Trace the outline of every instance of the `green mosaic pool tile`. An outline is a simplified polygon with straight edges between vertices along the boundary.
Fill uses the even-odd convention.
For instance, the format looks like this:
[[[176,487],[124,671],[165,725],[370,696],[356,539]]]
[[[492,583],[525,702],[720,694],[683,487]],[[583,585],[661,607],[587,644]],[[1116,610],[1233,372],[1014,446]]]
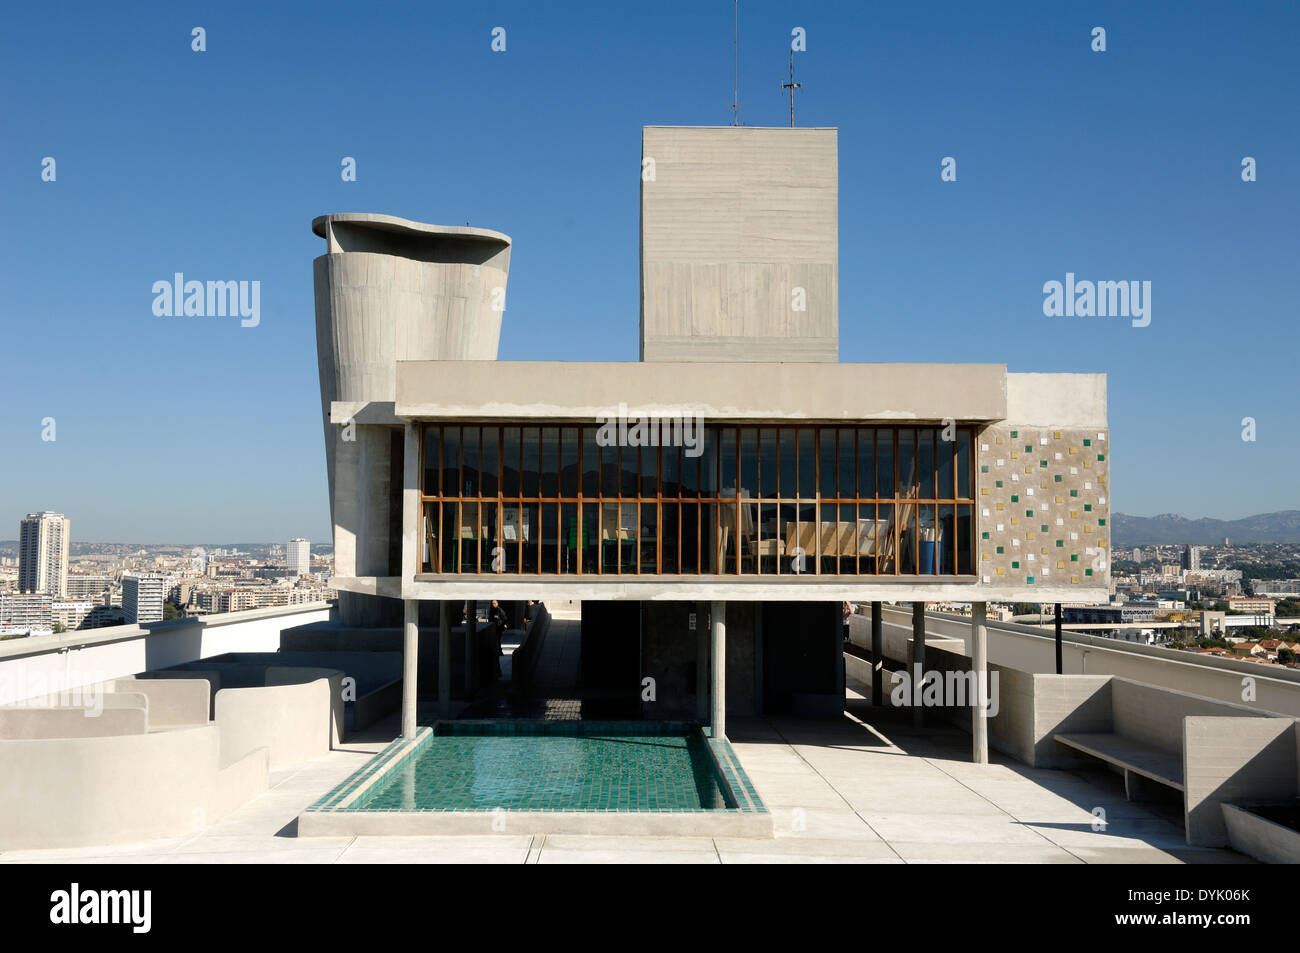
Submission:
[[[599,723],[474,723],[441,723],[436,737],[386,773],[346,810],[506,811],[692,811],[728,809],[704,741],[694,729],[672,734],[663,724],[609,723],[609,731]]]
[[[1087,447],[1091,446],[1091,441],[1092,440],[1084,438],[1082,442],[1085,447]]]
[[[1072,554],[1071,557],[1071,561],[1077,562],[1078,560],[1078,555],[1076,554]]]

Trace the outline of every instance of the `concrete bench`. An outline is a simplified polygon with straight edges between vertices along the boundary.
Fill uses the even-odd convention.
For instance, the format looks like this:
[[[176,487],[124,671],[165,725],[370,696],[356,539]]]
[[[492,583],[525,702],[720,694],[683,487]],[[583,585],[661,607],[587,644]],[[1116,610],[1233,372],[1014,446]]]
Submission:
[[[1181,754],[1174,754],[1115,733],[1058,733],[1053,735],[1054,740],[1081,752],[1119,767],[1124,773],[1126,796],[1129,800],[1145,799],[1147,791],[1139,778],[1145,778],[1181,792],[1185,792],[1183,759]]]

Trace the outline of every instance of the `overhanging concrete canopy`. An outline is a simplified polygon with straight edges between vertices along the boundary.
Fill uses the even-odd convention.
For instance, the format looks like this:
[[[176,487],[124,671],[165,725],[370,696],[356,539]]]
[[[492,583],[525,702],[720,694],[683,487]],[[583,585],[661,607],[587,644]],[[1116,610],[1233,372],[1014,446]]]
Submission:
[[[678,362],[402,361],[397,364],[396,415],[416,419],[542,419],[591,420],[617,413],[624,404],[629,415],[663,417],[700,414],[707,420],[764,421],[848,421],[987,422],[1006,419],[1007,379],[1005,364],[931,364]]]

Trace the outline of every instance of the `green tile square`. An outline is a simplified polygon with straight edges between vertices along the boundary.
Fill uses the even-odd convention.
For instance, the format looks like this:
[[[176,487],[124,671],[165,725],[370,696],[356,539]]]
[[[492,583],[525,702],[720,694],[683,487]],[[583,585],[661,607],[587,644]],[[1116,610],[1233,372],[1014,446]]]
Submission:
[[[982,539],[989,540],[990,536],[989,532],[986,531],[982,533]]]
[[[1040,527],[1040,531],[1043,533],[1047,533],[1049,530],[1048,524],[1042,524]]]
[[[1085,504],[1084,508],[1086,512],[1087,511],[1091,511],[1092,509],[1092,505],[1090,504]]]
[[[996,487],[1000,488],[1003,487],[1003,481],[997,479],[996,483]]]
[[[1013,439],[1017,439],[1018,437],[1018,431],[1014,430],[1012,430],[1009,436]]]
[[[1057,540],[1055,545],[1059,548],[1063,548],[1064,544],[1064,540]]]
[[[1018,561],[1013,561],[1012,564],[1012,568],[1013,568],[1017,569],[1021,567]]]
[[[1033,510],[1028,508],[1025,512],[1026,517],[1032,517],[1033,515]]]
[[[1085,570],[1085,574],[1086,576],[1090,576],[1093,574],[1093,570],[1090,568],[1086,569]]]
[[[1041,460],[1040,463],[1040,467],[1042,468],[1046,468],[1048,464],[1046,460]]]
[[[1031,445],[1025,445],[1025,453],[1032,453],[1033,449]]]
[[[1106,518],[1102,518],[1098,520],[1098,522],[1100,526],[1105,526],[1106,524]]]
[[[1078,490],[1073,488],[1070,492],[1070,496],[1073,497],[1077,497],[1078,495]]]
[[[1078,560],[1078,555],[1076,554],[1072,554],[1071,557],[1071,561],[1073,562],[1077,562]]]
[[[997,546],[995,551],[999,554],[1003,554],[1004,550],[1004,546]]]
[[[1027,584],[1033,584],[1035,580],[1033,576],[1028,576],[1027,579]]]
[[[1014,503],[1015,502],[1019,502],[1019,495],[1014,493],[1011,497],[1011,501]]]
[[[1105,454],[1099,454],[1098,453],[1097,458],[1099,462],[1104,462],[1105,460]]]
[[[981,465],[981,473],[985,473],[986,475],[989,471],[989,467],[987,465],[983,465],[982,467]]]
[[[1055,475],[1055,482],[1059,483],[1062,482],[1062,476],[1058,474],[1059,475]]]

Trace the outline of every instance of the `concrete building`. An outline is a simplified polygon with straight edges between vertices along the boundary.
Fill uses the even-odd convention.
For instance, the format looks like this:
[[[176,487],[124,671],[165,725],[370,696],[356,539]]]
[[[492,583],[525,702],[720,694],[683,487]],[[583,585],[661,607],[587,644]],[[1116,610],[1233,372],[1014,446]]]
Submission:
[[[290,576],[301,576],[310,574],[311,570],[310,553],[310,542],[302,538],[294,538],[289,540],[286,549],[287,572]]]
[[[1235,612],[1261,614],[1272,616],[1275,611],[1276,605],[1273,599],[1254,597],[1232,597],[1227,600],[1228,611]]]
[[[47,593],[23,593],[21,594],[0,594],[0,635],[19,635],[33,633],[47,633],[53,630],[53,600]]]
[[[1200,570],[1200,546],[1185,545],[1181,557],[1181,569],[1186,572],[1195,572]]]
[[[164,618],[163,605],[170,587],[165,576],[153,574],[133,574],[122,576],[122,607],[126,624],[142,624],[160,621]]]
[[[79,601],[92,600],[99,598],[103,593],[112,589],[113,581],[111,576],[100,574],[69,574],[66,579],[66,598]]]
[[[61,514],[43,511],[35,514],[29,514],[20,522],[19,555],[19,591],[25,593],[45,593],[54,598],[63,598],[66,594],[66,580],[68,573],[68,548],[70,540],[70,521]]]
[[[866,364],[838,362],[836,139],[835,130],[649,128],[644,131],[642,198],[641,362],[500,362],[495,359],[510,244],[501,233],[426,225],[378,215],[329,215],[312,222],[327,251],[315,263],[318,347],[342,627],[405,623],[408,665],[414,666],[420,624],[448,631],[452,600],[581,600],[584,632],[582,671],[612,693],[635,700],[641,678],[652,672],[670,687],[656,711],[700,714],[724,736],[726,712],[838,711],[844,706],[839,601],[906,601],[917,606],[916,652],[924,659],[922,604],[931,600],[972,603],[981,624],[986,601],[1106,602],[1109,579],[1109,468],[1104,374],[1011,374],[1000,364]],[[411,685],[403,734],[415,728]]]

